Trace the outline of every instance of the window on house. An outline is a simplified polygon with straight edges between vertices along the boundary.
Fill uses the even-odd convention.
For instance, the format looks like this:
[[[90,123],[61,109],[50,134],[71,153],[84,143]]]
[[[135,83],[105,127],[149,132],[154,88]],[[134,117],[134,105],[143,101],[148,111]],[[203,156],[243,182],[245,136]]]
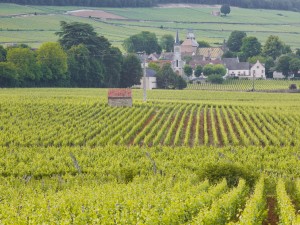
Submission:
[[[257,69],[259,69],[259,66],[257,66]]]
[[[264,73],[264,70],[262,70],[262,73]]]
[[[176,67],[180,66],[179,65],[179,63],[177,59],[176,61]]]

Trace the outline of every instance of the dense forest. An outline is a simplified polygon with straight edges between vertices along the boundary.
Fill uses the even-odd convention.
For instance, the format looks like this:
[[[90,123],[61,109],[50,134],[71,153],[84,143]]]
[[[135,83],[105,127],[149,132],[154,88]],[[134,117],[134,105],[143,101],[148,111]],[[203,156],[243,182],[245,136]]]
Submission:
[[[31,5],[55,5],[59,6],[72,5],[80,6],[103,7],[150,7],[154,6],[158,4],[171,3],[186,3],[209,4],[229,4],[232,6],[247,8],[253,8],[276,9],[285,10],[300,11],[300,0],[246,0],[0,0],[0,2],[5,3],[11,3]]]

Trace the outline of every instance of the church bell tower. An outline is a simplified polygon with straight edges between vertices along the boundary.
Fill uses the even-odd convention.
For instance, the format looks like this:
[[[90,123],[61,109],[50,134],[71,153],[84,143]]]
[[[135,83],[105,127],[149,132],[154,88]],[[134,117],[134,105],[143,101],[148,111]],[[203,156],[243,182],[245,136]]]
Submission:
[[[178,30],[177,29],[176,36],[174,46],[174,52],[172,65],[173,69],[178,75],[182,75],[183,73],[183,62],[181,58],[181,46],[179,38]]]

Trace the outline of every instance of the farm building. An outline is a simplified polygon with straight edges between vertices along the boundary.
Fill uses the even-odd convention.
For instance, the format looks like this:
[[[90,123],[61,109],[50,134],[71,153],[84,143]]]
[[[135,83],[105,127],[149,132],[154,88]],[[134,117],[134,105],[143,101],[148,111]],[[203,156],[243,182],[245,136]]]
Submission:
[[[108,105],[112,107],[132,107],[132,90],[130,89],[109,89],[108,92]]]

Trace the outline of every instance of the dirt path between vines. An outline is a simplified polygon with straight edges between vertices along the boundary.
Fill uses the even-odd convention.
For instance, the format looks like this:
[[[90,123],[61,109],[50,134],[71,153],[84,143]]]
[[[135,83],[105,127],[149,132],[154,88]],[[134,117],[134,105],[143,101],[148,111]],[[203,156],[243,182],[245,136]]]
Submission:
[[[276,206],[277,202],[275,198],[273,197],[267,197],[267,201],[268,213],[267,219],[263,222],[263,225],[277,225],[279,221],[278,214],[277,216],[276,210]]]

